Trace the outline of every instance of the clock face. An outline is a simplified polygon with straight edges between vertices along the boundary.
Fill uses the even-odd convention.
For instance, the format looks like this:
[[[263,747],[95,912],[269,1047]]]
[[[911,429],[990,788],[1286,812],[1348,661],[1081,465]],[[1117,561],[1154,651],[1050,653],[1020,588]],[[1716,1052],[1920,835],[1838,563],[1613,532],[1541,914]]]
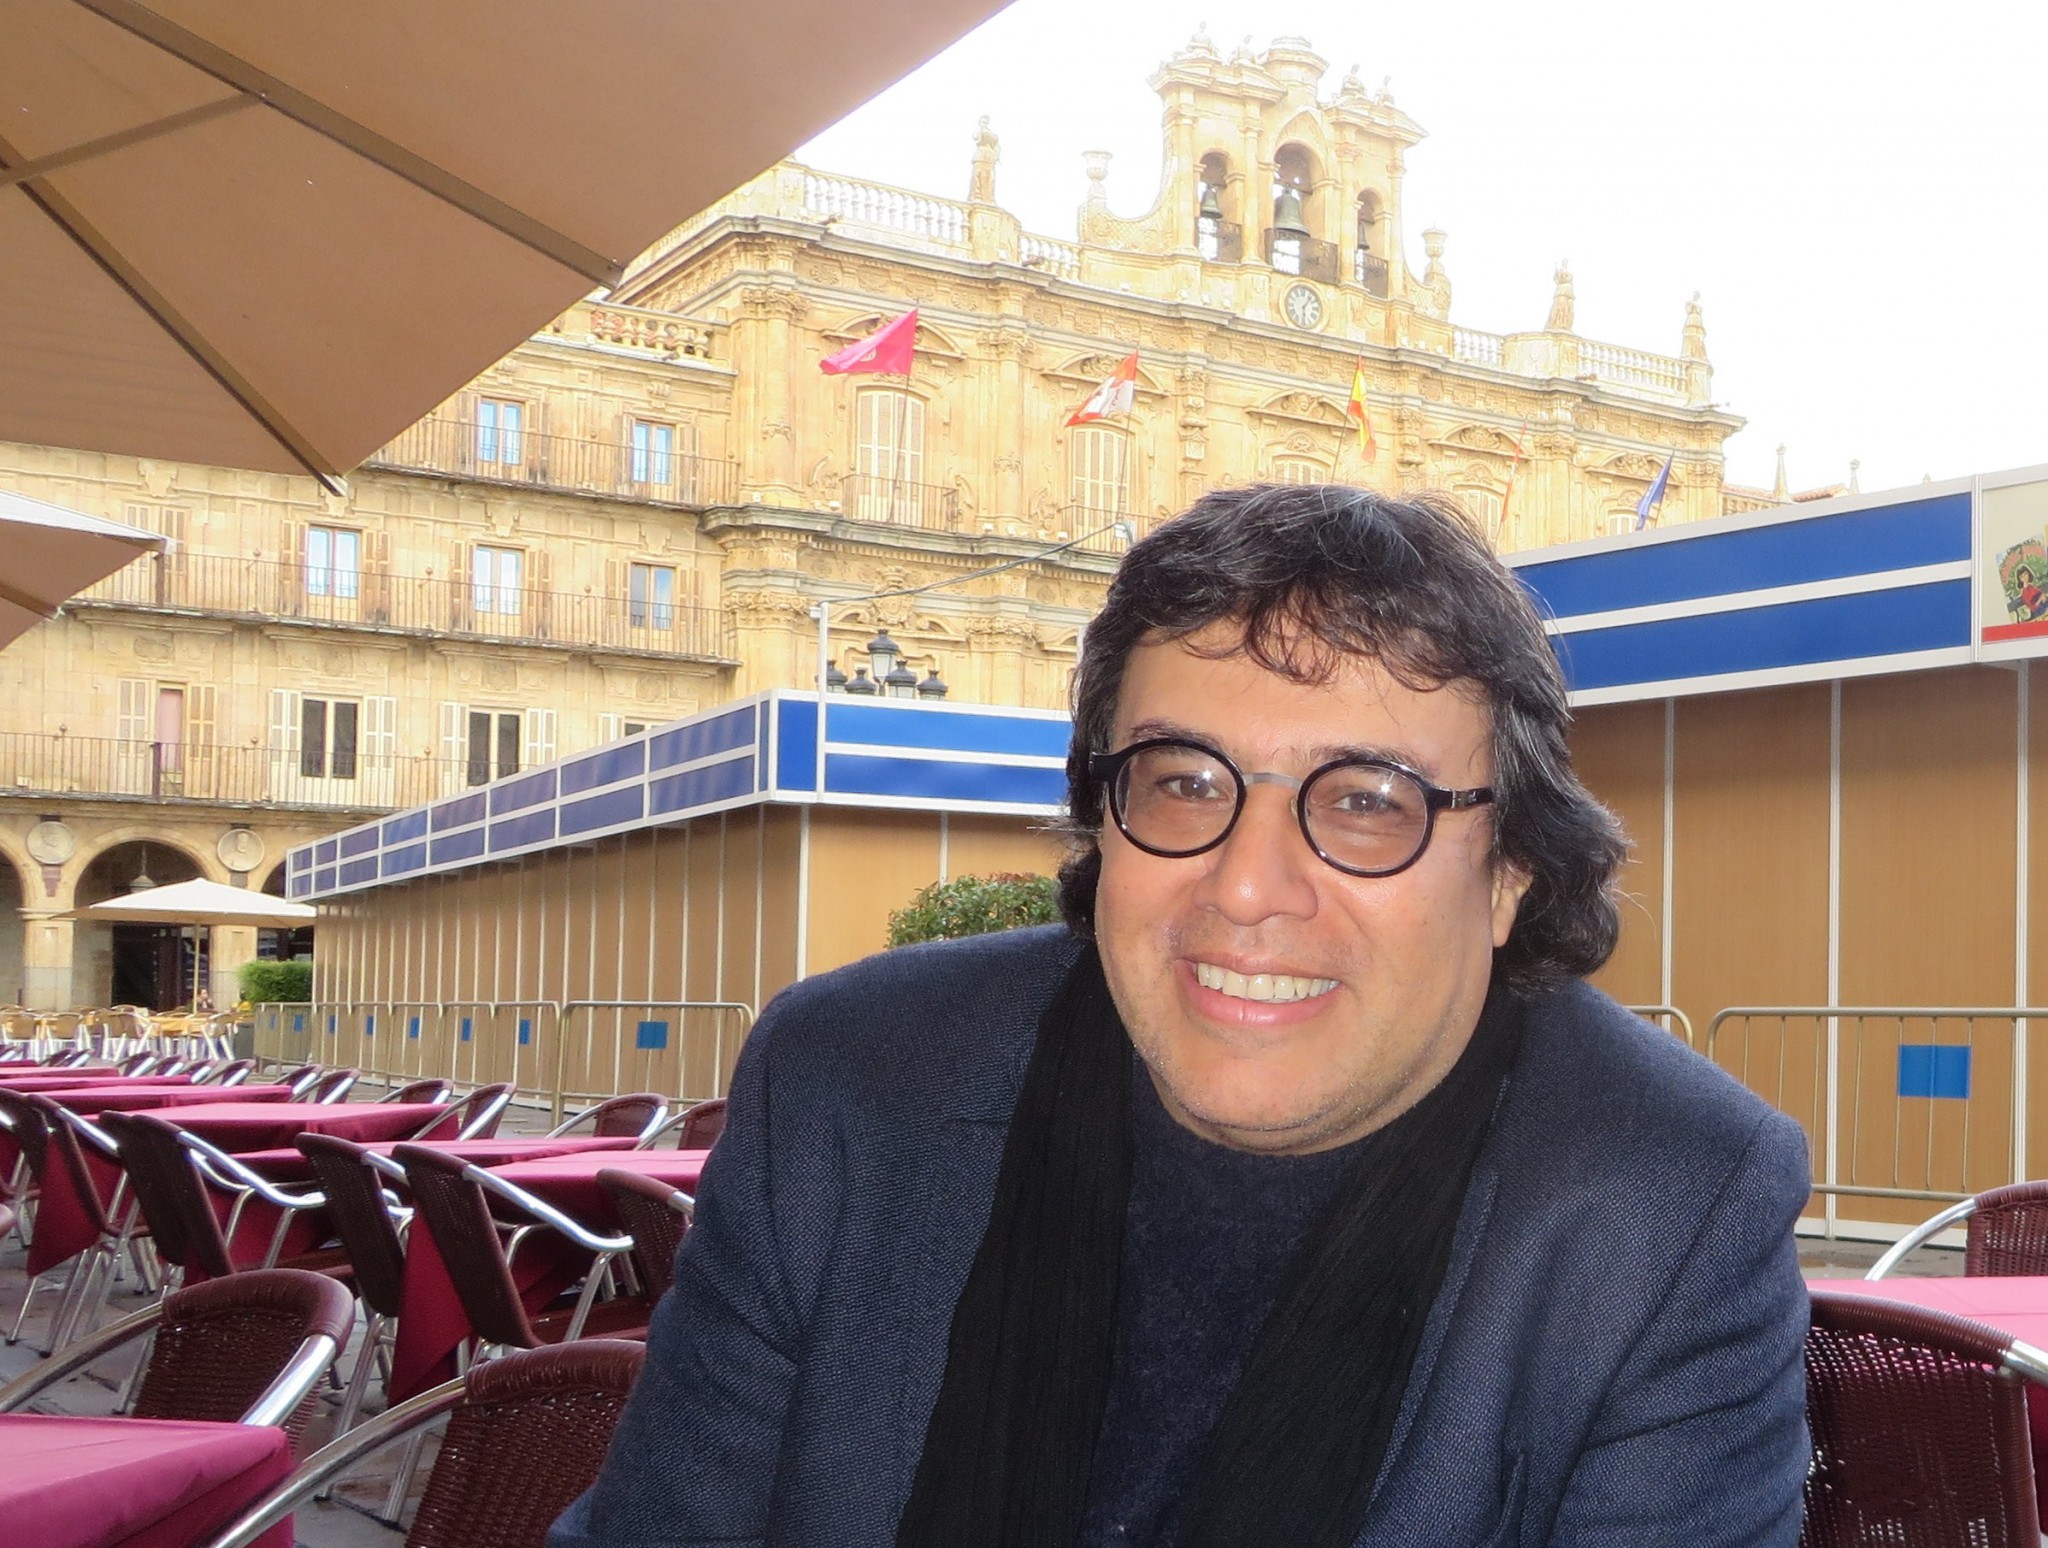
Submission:
[[[1323,306],[1318,292],[1308,284],[1296,284],[1287,291],[1284,300],[1286,315],[1297,326],[1306,329],[1319,328],[1323,315]]]

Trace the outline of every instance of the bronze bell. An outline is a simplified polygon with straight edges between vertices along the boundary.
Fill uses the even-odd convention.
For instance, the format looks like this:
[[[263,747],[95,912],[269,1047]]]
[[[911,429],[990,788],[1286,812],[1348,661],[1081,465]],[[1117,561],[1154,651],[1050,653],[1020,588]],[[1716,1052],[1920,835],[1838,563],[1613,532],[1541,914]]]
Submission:
[[[1302,195],[1299,189],[1290,184],[1282,186],[1276,201],[1273,229],[1276,235],[1306,239],[1310,234],[1303,217]]]

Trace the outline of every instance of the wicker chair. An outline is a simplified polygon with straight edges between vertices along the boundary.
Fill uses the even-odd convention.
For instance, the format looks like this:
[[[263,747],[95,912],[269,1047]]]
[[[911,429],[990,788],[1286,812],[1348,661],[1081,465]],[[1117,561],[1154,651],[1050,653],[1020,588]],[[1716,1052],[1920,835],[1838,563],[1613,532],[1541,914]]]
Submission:
[[[256,1061],[252,1058],[240,1058],[226,1061],[213,1068],[204,1076],[194,1077],[197,1082],[226,1088],[241,1085],[248,1080],[255,1067]]]
[[[644,1174],[615,1168],[600,1169],[596,1177],[633,1242],[629,1256],[650,1302],[659,1300],[673,1284],[675,1259],[693,1220],[694,1200],[688,1195]]]
[[[1990,1190],[1940,1211],[1912,1229],[1881,1256],[1865,1275],[1868,1280],[1885,1278],[1911,1252],[1954,1225],[1963,1224],[1967,1235],[1963,1273],[1973,1276],[2048,1276],[2048,1182],[2032,1181]]]
[[[1864,1296],[1815,1293],[1805,1355],[1813,1465],[1808,1479],[1802,1548],[1942,1548],[1967,1543],[1973,1548],[2040,1548],[2041,1540],[2023,1378],[2048,1381],[2048,1355],[1985,1325],[1931,1310]]]
[[[682,1111],[673,1115],[643,1138],[634,1148],[644,1150],[657,1149],[666,1135],[674,1134],[674,1147],[680,1150],[710,1149],[723,1133],[727,1103],[725,1098],[712,1098],[693,1103]]]
[[[323,1104],[333,1104],[345,1101],[358,1079],[358,1071],[352,1068],[325,1070],[311,1081],[305,1089],[294,1093],[294,1100]]]
[[[594,1233],[529,1194],[458,1158],[422,1145],[398,1145],[392,1154],[405,1171],[416,1209],[413,1229],[429,1230],[480,1347],[531,1348],[593,1336],[637,1336],[645,1332],[649,1306],[637,1297],[598,1302],[605,1259],[631,1249],[631,1239]],[[487,1187],[534,1220],[553,1227],[599,1256],[573,1306],[528,1313],[513,1275],[504,1238],[486,1193]]]
[[[395,1088],[377,1101],[381,1103],[446,1103],[452,1095],[455,1083],[443,1077],[416,1080]]]
[[[258,1271],[169,1293],[162,1301],[67,1347],[0,1389],[0,1413],[16,1411],[59,1381],[83,1370],[123,1344],[153,1335],[129,1413],[132,1417],[282,1425],[297,1439],[307,1414],[311,1394],[346,1338],[354,1319],[349,1294],[330,1278],[288,1270]]]
[[[414,1434],[445,1413],[449,1423],[404,1548],[540,1548],[553,1522],[598,1476],[623,1406],[646,1358],[643,1344],[594,1339],[569,1346],[520,1353],[473,1368],[463,1380],[447,1383],[394,1408],[312,1455],[295,1474],[202,1548],[245,1548],[374,1451]]]
[[[303,1093],[324,1071],[324,1066],[310,1063],[301,1065],[276,1076],[266,1083],[282,1084],[292,1089],[293,1100],[299,1100]]]
[[[337,1436],[351,1428],[360,1412],[377,1351],[391,1341],[402,1306],[404,1248],[377,1169],[368,1164],[363,1146],[332,1136],[304,1134],[295,1142],[310,1164],[352,1268],[357,1293],[367,1320],[360,1350],[347,1384],[336,1430]]]
[[[630,1137],[642,1141],[660,1129],[669,1112],[667,1099],[655,1093],[641,1092],[612,1097],[570,1117],[547,1132],[547,1138],[571,1134],[587,1126],[594,1137]]]

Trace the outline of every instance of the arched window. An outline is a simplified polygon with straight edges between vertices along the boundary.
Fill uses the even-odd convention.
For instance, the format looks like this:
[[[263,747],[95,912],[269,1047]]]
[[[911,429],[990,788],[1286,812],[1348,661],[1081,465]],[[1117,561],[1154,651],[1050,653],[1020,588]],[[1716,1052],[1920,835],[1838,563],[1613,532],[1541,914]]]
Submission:
[[[1272,468],[1273,482],[1286,485],[1301,485],[1325,483],[1329,481],[1329,471],[1314,459],[1290,455],[1274,457]]]
[[[1332,283],[1340,279],[1336,246],[1313,235],[1321,225],[1317,186],[1319,171],[1312,153],[1300,143],[1288,143],[1276,152],[1272,193],[1272,216],[1267,235],[1267,260],[1278,271]]]
[[[1084,529],[1102,525],[1128,511],[1128,436],[1122,429],[1101,425],[1085,425],[1072,430],[1070,442],[1070,504],[1078,509],[1074,519]]]
[[[1209,152],[1200,159],[1196,188],[1196,244],[1201,257],[1211,262],[1238,262],[1242,256],[1242,227],[1232,217],[1230,201],[1234,196],[1229,189],[1229,161],[1221,152]]]
[[[1453,492],[1458,503],[1465,510],[1477,531],[1491,542],[1495,538],[1502,512],[1502,493],[1473,484],[1457,487]]]
[[[1358,199],[1354,261],[1354,280],[1374,296],[1388,296],[1389,266],[1384,250],[1385,240],[1381,229],[1382,209],[1379,195],[1367,190]]]
[[[856,394],[856,439],[853,474],[847,507],[859,519],[922,525],[926,491],[923,481],[925,406],[919,397],[897,388],[864,388]]]

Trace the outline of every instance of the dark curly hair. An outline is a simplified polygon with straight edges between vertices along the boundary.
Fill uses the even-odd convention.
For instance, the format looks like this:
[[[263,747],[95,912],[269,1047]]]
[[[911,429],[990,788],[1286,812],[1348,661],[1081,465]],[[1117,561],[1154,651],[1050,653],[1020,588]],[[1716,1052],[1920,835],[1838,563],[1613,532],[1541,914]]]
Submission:
[[[1113,579],[1104,607],[1089,625],[1074,688],[1074,729],[1067,762],[1069,858],[1060,871],[1061,912],[1078,935],[1092,935],[1105,795],[1090,771],[1090,753],[1108,750],[1126,663],[1141,642],[1183,638],[1222,620],[1241,626],[1241,650],[1262,667],[1301,682],[1324,682],[1343,655],[1369,655],[1404,685],[1422,692],[1455,682],[1476,685],[1489,709],[1494,767],[1493,855],[1531,878],[1509,940],[1495,955],[1496,972],[1523,991],[1592,972],[1612,954],[1619,928],[1613,878],[1629,847],[1617,820],[1588,793],[1573,771],[1565,737],[1570,716],[1561,673],[1530,597],[1451,500],[1426,495],[1402,500],[1347,486],[1254,486],[1210,493],[1132,548]]]

